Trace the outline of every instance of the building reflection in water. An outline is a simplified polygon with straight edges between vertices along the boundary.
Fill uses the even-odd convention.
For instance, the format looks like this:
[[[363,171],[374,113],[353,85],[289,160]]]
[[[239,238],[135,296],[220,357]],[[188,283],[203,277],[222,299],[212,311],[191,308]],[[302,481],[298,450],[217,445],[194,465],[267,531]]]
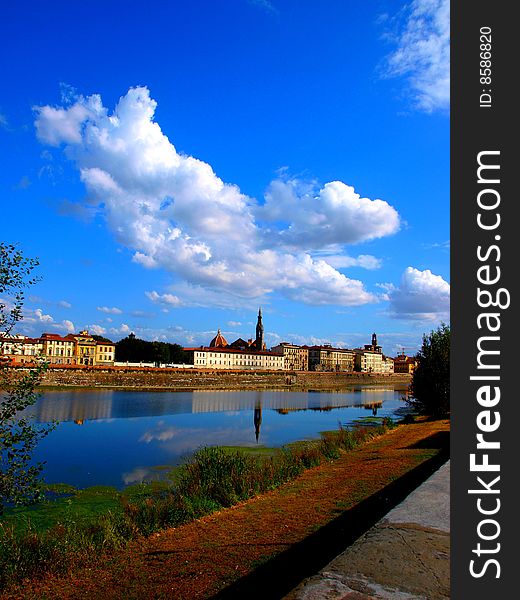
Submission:
[[[106,390],[45,392],[35,405],[26,411],[39,422],[62,422],[73,421],[79,426],[90,420],[141,417],[151,417],[181,414],[194,414],[252,410],[254,414],[255,438],[259,438],[263,410],[275,410],[281,414],[288,414],[295,411],[329,411],[336,408],[361,407],[372,410],[374,415],[385,399],[392,399],[395,393],[394,389],[371,388],[373,389],[356,389],[341,393],[304,391],[300,392],[270,391],[204,391],[182,392],[154,392]]]
[[[26,414],[31,414],[41,422],[58,421],[62,424],[40,444],[35,459],[46,463],[44,476],[50,483],[63,482],[82,487],[94,484],[119,486],[133,482],[158,478],[162,472],[151,467],[179,464],[187,454],[202,446],[217,445],[251,447],[260,444],[270,447],[278,447],[297,440],[319,438],[319,432],[335,428],[339,422],[349,423],[371,410],[387,415],[400,407],[400,392],[396,390],[353,388],[342,393],[299,391],[234,391],[158,392],[111,390],[70,390],[46,392]]]
[[[35,406],[28,409],[38,422],[49,422],[56,421],[60,422],[73,421],[79,425],[83,425],[85,421],[95,419],[112,419],[114,391],[110,390],[96,391],[95,392],[85,391],[51,392],[45,392],[43,397],[39,399]]]

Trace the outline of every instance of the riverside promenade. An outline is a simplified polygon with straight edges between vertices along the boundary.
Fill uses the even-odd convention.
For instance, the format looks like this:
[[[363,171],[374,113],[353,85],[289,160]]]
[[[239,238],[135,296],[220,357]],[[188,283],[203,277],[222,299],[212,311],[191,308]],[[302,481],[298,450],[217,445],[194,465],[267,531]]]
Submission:
[[[450,465],[449,460],[426,481],[346,550],[331,562],[316,575],[307,579],[285,596],[283,600],[442,600],[450,598],[450,493]]]

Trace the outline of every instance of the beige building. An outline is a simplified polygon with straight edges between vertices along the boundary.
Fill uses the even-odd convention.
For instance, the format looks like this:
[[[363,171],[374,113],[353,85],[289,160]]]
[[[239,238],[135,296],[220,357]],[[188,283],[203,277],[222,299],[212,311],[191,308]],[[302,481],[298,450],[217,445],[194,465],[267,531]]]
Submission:
[[[381,353],[363,349],[355,349],[355,370],[364,373],[382,373],[383,367],[383,356]]]
[[[49,333],[43,333],[40,339],[43,345],[43,355],[49,364],[76,364],[75,345],[74,339],[69,336],[63,337],[57,334]]]
[[[189,352],[192,357],[194,368],[232,369],[247,370],[284,370],[284,359],[283,355],[265,351],[258,352],[250,351],[243,351],[225,347],[201,347],[199,348],[185,348],[185,351]]]
[[[284,358],[284,365],[285,370],[296,370],[305,371],[309,370],[309,350],[307,347],[303,347],[285,342],[283,342],[272,348],[271,351],[277,354],[281,354]]]
[[[323,345],[321,346],[313,346],[308,348],[309,358],[309,369],[317,371],[354,371],[354,351],[340,348],[334,348],[330,345]]]
[[[389,374],[394,373],[394,362],[392,358],[386,356],[381,353],[362,349],[355,349],[355,370],[364,373],[372,373]]]
[[[355,354],[355,370],[359,372],[368,373],[390,374],[394,372],[394,363],[393,359],[382,354],[382,347],[378,345],[376,333],[372,333],[371,344],[364,345],[364,348],[359,348],[354,350]]]
[[[23,335],[7,336],[0,335],[0,356],[13,363],[18,364],[32,363],[38,357],[43,355],[43,344],[40,339],[29,338]]]
[[[95,355],[95,365],[113,365],[115,360],[115,344],[108,340],[96,340]]]
[[[390,357],[383,355],[382,368],[382,373],[385,374],[390,374],[394,373],[394,359]]]
[[[91,336],[87,330],[83,330],[78,334],[69,334],[69,337],[75,341],[75,352],[77,364],[84,365],[89,365],[93,366],[95,364],[96,354],[96,340]]]

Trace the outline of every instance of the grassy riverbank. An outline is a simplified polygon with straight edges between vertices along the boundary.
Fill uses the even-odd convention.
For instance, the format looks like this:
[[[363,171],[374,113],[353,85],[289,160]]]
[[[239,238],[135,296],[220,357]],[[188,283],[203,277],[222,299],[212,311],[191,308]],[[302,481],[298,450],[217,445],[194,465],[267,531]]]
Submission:
[[[350,529],[356,532],[362,520],[376,516],[384,499],[393,495],[388,489],[403,490],[402,482],[411,475],[414,486],[417,469],[435,459],[443,449],[450,423],[438,421],[402,426],[362,444],[348,452],[339,447],[332,452],[339,458],[323,455],[318,466],[308,469],[300,466],[299,475],[275,490],[266,493],[251,474],[246,486],[238,465],[249,464],[243,454],[237,461],[233,449],[205,451],[185,479],[184,491],[191,487],[192,498],[200,498],[197,502],[183,500],[180,505],[165,497],[130,499],[122,503],[123,520],[114,519],[108,529],[98,517],[98,530],[82,537],[94,552],[82,552],[69,540],[74,559],[47,570],[42,580],[33,578],[19,587],[11,586],[2,598],[133,598],[150,597],[209,598],[212,593],[228,584],[277,562],[292,546],[327,529],[328,523],[377,499],[376,510],[365,511],[363,519],[356,517]],[[68,527],[55,527],[48,531],[54,531],[54,551],[59,553]],[[203,478],[192,476],[203,464],[216,474],[219,482],[227,482],[214,490],[215,478],[209,474]],[[131,532],[138,536],[127,544],[128,528],[121,527],[135,511]],[[279,457],[282,472],[292,471],[286,465],[287,451],[284,459]],[[302,569],[292,561],[288,569],[299,573]],[[166,591],[174,582],[176,591],[173,596]],[[252,493],[260,494],[255,499],[242,503]],[[32,551],[39,547],[33,532]],[[320,548],[319,556],[327,555],[327,548]],[[293,459],[303,461],[302,457],[291,453]],[[223,509],[238,501],[240,506]],[[125,543],[115,543],[120,535]],[[268,464],[272,461],[265,459],[258,463]],[[324,448],[331,449],[328,439]],[[79,577],[82,585],[76,588]],[[141,536],[153,532],[151,537]],[[20,555],[26,556],[27,548]]]
[[[374,427],[322,433],[320,440],[297,443],[279,449],[253,453],[231,448],[209,447],[198,450],[186,464],[172,471],[167,480],[148,485],[132,486],[120,493],[112,488],[98,486],[79,491],[72,490],[65,486],[50,487],[49,492],[66,496],[30,509],[16,509],[9,511],[2,523],[2,536],[0,540],[0,584],[5,586],[22,578],[62,571],[89,560],[92,554],[122,547],[130,540],[142,536],[147,536],[168,527],[177,526],[241,502],[293,479],[305,470],[318,465],[325,460],[336,460],[342,452],[351,450],[370,439],[384,433],[393,427],[391,420],[384,420]]]

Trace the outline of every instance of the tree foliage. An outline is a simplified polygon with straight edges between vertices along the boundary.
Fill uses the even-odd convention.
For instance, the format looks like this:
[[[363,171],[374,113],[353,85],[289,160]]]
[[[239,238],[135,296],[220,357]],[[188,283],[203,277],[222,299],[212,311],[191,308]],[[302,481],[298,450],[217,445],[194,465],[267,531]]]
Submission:
[[[36,424],[23,411],[36,402],[39,395],[36,390],[46,365],[42,360],[27,370],[13,369],[6,360],[0,362],[0,515],[6,503],[23,504],[34,502],[41,497],[41,472],[44,464],[32,464],[32,455],[38,441],[51,430],[53,426]],[[0,358],[3,354],[2,349],[3,341],[11,336],[17,323],[23,319],[22,311],[25,288],[39,280],[31,275],[38,263],[37,259],[27,258],[15,246],[0,242]]]
[[[417,356],[419,363],[413,374],[408,402],[412,406],[420,413],[436,417],[443,417],[448,415],[450,411],[450,326],[443,323],[428,335],[423,335],[422,347]]]
[[[39,264],[37,259],[29,258],[25,258],[21,252],[13,245],[0,242],[0,294],[7,294],[7,298],[0,296],[0,332],[4,335],[9,335],[18,321],[22,320],[22,308],[24,300],[24,290],[27,286],[35,283],[39,278],[31,277],[31,273],[35,267]]]
[[[115,354],[116,361],[127,362],[150,362],[160,364],[184,364],[188,362],[189,356],[179,344],[155,341],[152,342],[140,339],[132,335],[132,334],[116,343]]]

